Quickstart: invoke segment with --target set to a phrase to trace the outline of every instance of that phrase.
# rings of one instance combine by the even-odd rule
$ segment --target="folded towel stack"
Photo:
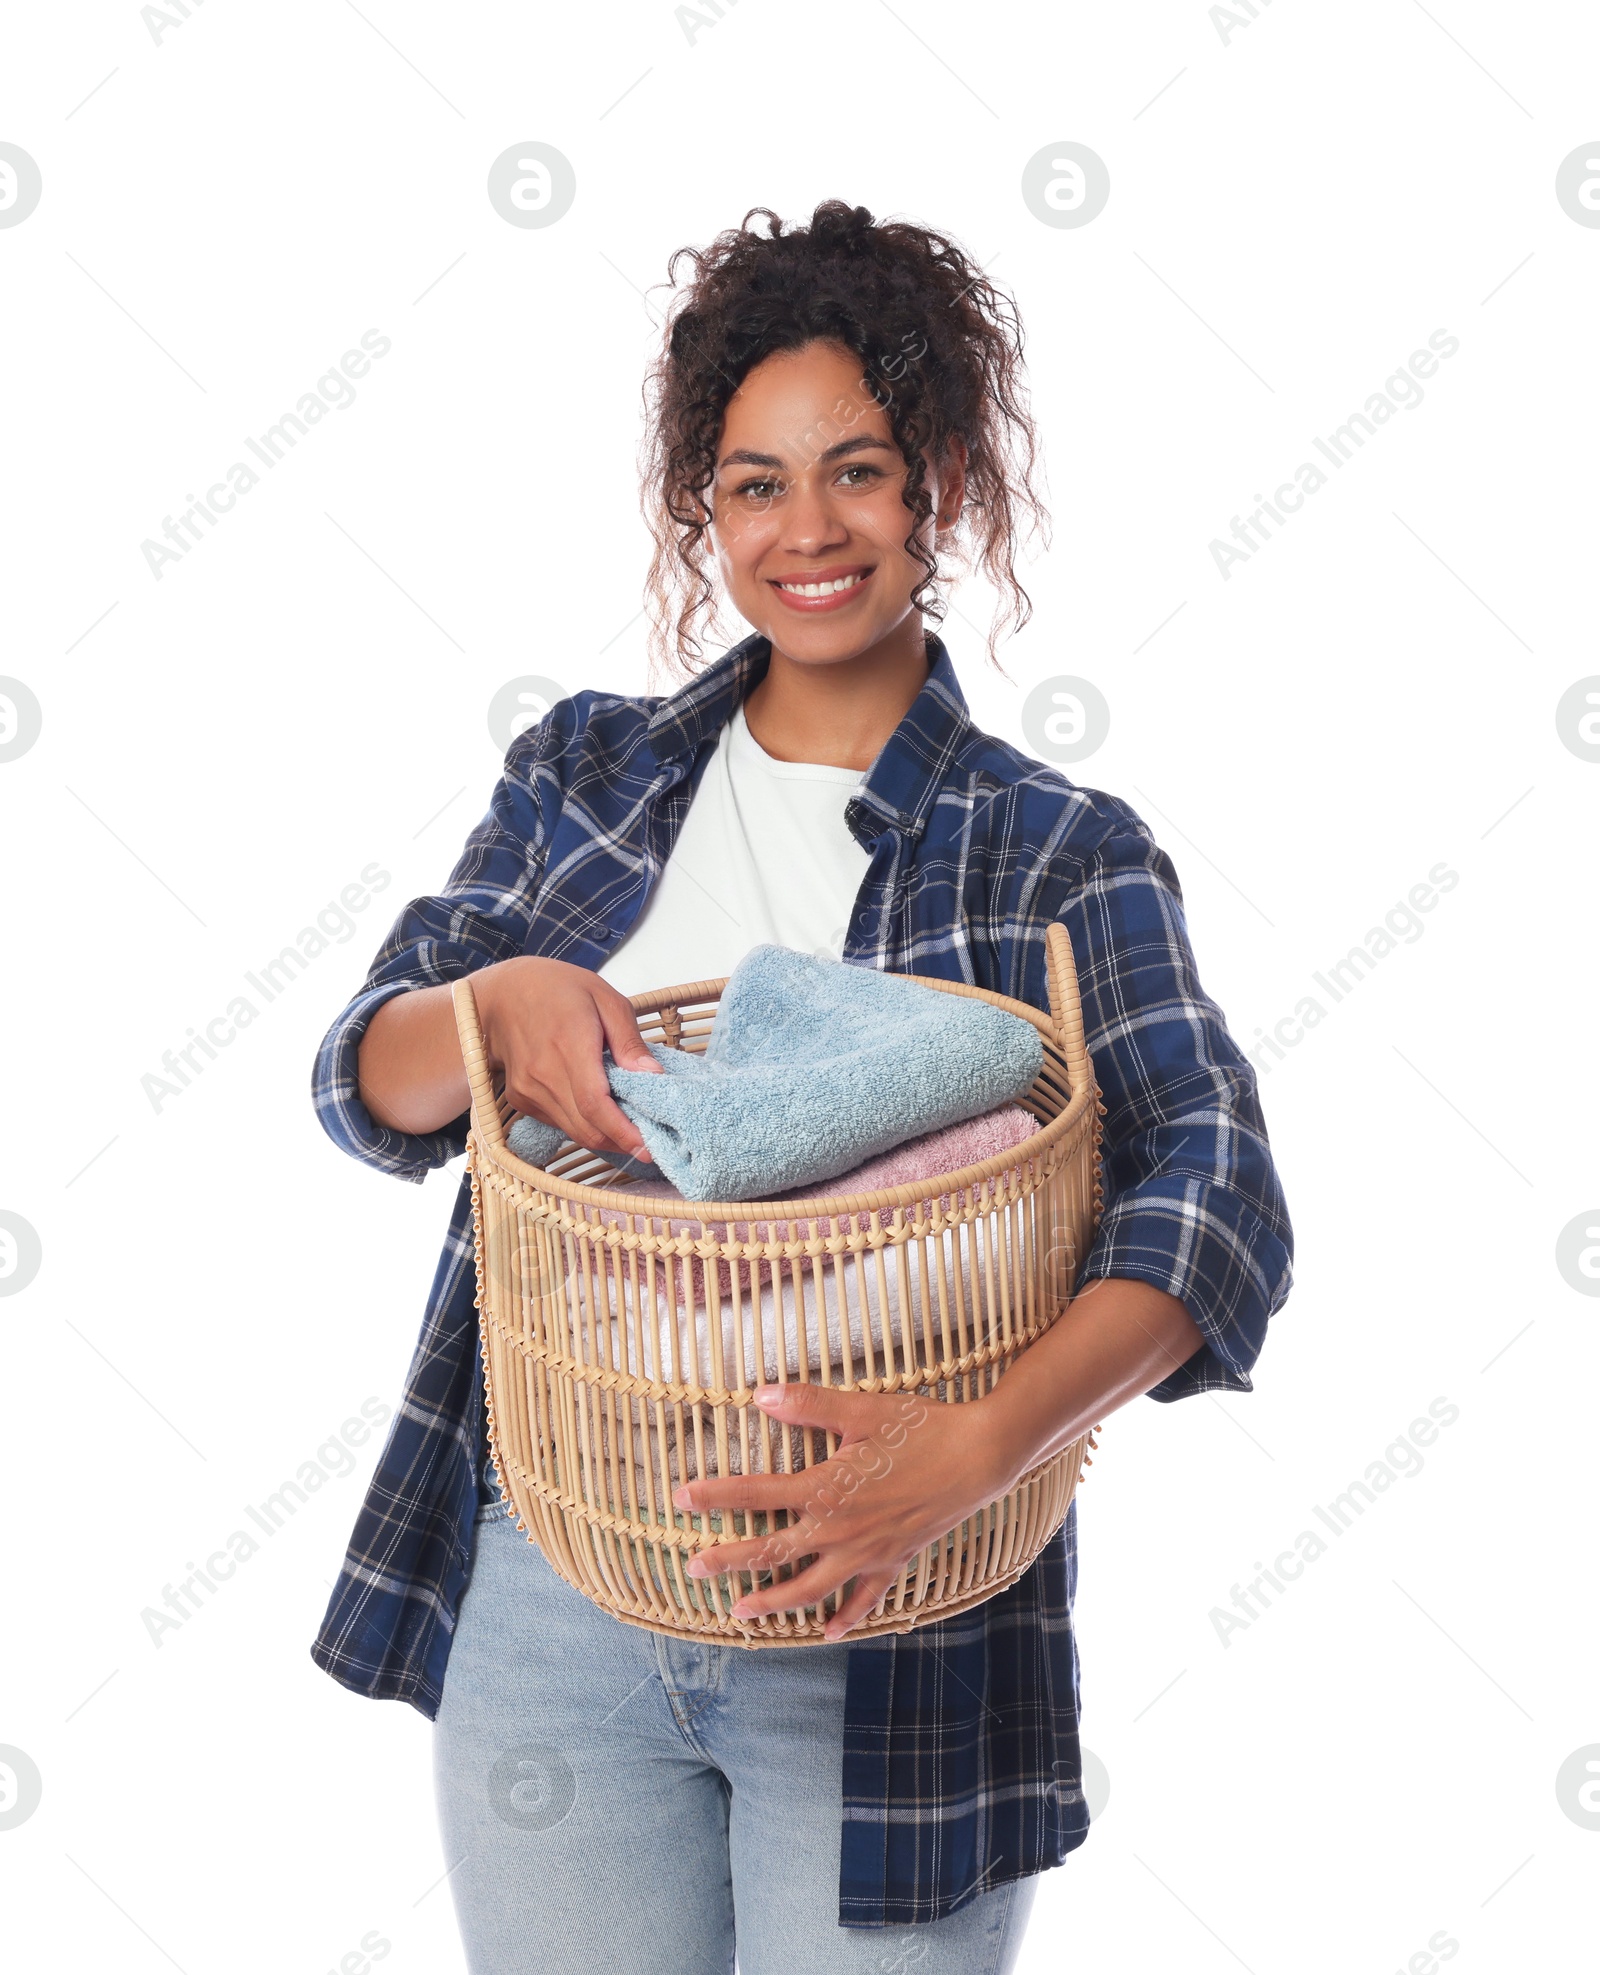
[[[1033,1115],[1018,1105],[1005,1105],[972,1119],[920,1135],[828,1181],[825,1187],[813,1187],[787,1197],[802,1199],[866,1193],[900,1187],[976,1165],[1023,1142],[1041,1128]],[[697,1219],[669,1218],[666,1227],[670,1233],[706,1233],[715,1240],[792,1239],[795,1224],[784,1220],[703,1223]],[[652,1202],[681,1200],[685,1197],[667,1181],[628,1180],[622,1189],[639,1200],[635,1213],[656,1215]],[[883,1208],[838,1217],[841,1230],[890,1225],[895,1209]],[[715,1265],[719,1301],[733,1294],[732,1264],[720,1257]],[[695,1259],[690,1268],[695,1308],[704,1308],[706,1265]],[[601,1248],[601,1267],[609,1272],[626,1251]],[[608,1223],[625,1222],[630,1214],[618,1209],[600,1208],[599,1219]],[[750,1269],[740,1271],[746,1295],[750,1288]],[[940,1196],[943,1211],[950,1211],[949,1194]]]
[[[965,1313],[967,1346],[974,1344],[973,1321],[985,1307],[985,1287],[1007,1282],[1009,1303],[1019,1320],[1025,1292],[1015,1272],[1021,1265],[1016,1229],[1003,1209],[983,1213],[905,1248],[757,1263],[738,1265],[738,1287],[708,1312],[704,1294],[706,1264],[696,1257],[674,1259],[676,1299],[670,1295],[664,1264],[656,1262],[653,1307],[645,1266],[639,1265],[637,1293],[627,1260],[595,1300],[600,1323],[589,1321],[574,1246],[569,1244],[569,1306],[586,1310],[566,1344],[581,1359],[655,1380],[726,1388],[826,1374],[835,1385],[898,1370],[918,1361],[925,1343],[940,1352],[946,1320],[954,1350],[961,1350],[959,1313]],[[648,1417],[673,1484],[697,1474],[695,1418],[674,1404],[619,1397],[618,1466],[623,1467],[622,1446],[630,1436],[637,1469],[649,1463],[642,1423]],[[592,1421],[601,1471],[609,1471],[613,1434],[609,1407]],[[958,1189],[939,1198],[943,1212],[973,1207],[977,1189]],[[769,1421],[752,1421],[754,1443],[748,1471],[763,1471],[762,1447]],[[747,1472],[738,1439],[730,1435],[727,1472]],[[891,1219],[893,1210],[849,1216],[862,1228]],[[788,1238],[788,1223],[770,1224],[773,1236]],[[686,1470],[679,1450],[680,1421],[688,1451]],[[764,1239],[770,1225],[761,1221],[748,1231]],[[633,1498],[640,1508],[649,1500],[640,1487]]]
[[[655,1265],[653,1311],[648,1267],[628,1263],[626,1251],[597,1248],[604,1329],[599,1338],[588,1324],[568,1344],[582,1356],[653,1379],[728,1387],[827,1374],[835,1383],[901,1368],[924,1335],[924,1262],[928,1333],[937,1345],[942,1309],[956,1335],[958,1311],[971,1318],[983,1305],[983,1287],[1016,1264],[1004,1218],[982,1215],[917,1244],[914,1257],[900,1251],[736,1265],[689,1257]],[[1039,1122],[1020,1106],[1005,1106],[971,1121],[920,1136],[832,1181],[815,1195],[874,1191],[956,1171],[1017,1147],[1020,1165]],[[714,1239],[791,1239],[809,1232],[800,1218],[710,1223],[672,1217],[671,1232],[709,1233]],[[688,1429],[688,1475],[681,1469],[677,1408],[649,1408],[672,1485],[695,1474],[695,1431]],[[629,1186],[644,1214],[682,1197],[658,1180]],[[841,1231],[891,1225],[894,1208],[837,1216]],[[971,1187],[938,1195],[939,1211],[950,1214],[975,1204]],[[749,1471],[762,1471],[768,1423],[755,1424]],[[630,1434],[636,1471],[648,1462],[644,1433],[636,1416]],[[608,1471],[612,1435],[608,1415],[598,1421],[600,1460]],[[582,1306],[575,1246],[568,1244],[569,1295]],[[727,1472],[746,1472],[743,1452],[736,1437],[730,1441]],[[714,1319],[706,1305],[707,1271],[712,1271],[719,1298]],[[635,1506],[648,1507],[641,1474],[636,1474]],[[598,1216],[607,1223],[627,1219],[622,1210],[606,1208]],[[722,1359],[713,1357],[714,1328]]]
[[[606,1056],[608,1084],[620,1108],[638,1128],[661,1175],[687,1200],[755,1201],[790,1195],[801,1185],[834,1177],[914,1137],[1012,1102],[1031,1088],[1043,1063],[1043,1041],[1032,1023],[981,1000],[948,994],[889,973],[766,944],[753,947],[737,965],[722,992],[703,1054],[647,1044],[665,1074],[621,1069]],[[507,1134],[512,1152],[532,1165],[545,1166],[564,1142],[559,1129],[524,1116]],[[649,1168],[628,1161],[635,1176],[649,1176]]]

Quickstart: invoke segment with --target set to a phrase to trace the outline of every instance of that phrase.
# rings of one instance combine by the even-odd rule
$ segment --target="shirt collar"
[[[955,755],[971,727],[969,710],[943,640],[932,634],[927,639],[931,664],[923,687],[884,746],[847,809],[900,831],[914,842],[920,836]],[[693,757],[718,733],[766,672],[772,648],[763,636],[754,633],[705,668],[683,688],[664,699],[647,724],[651,752],[662,765]]]

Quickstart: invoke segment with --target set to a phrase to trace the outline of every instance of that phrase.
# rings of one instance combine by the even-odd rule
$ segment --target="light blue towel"
[[[830,960],[772,944],[751,948],[729,976],[702,1055],[648,1044],[666,1074],[624,1069],[603,1055],[610,1091],[649,1147],[656,1169],[628,1160],[624,1171],[667,1179],[691,1200],[755,1201],[837,1174],[912,1137],[970,1118],[1025,1094],[1043,1066],[1043,1039],[1031,1022],[979,1000],[951,995],[872,968]],[[523,1116],[512,1125],[507,1139],[515,1155],[539,1167],[554,1157],[564,1139],[557,1128]]]

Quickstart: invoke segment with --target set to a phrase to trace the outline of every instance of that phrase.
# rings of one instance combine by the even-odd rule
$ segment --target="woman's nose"
[[[802,482],[792,487],[783,507],[781,546],[787,551],[799,554],[814,554],[829,547],[835,547],[848,538],[849,529],[824,489],[808,487]]]

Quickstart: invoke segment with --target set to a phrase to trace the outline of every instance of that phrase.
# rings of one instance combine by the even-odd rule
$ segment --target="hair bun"
[[[813,240],[819,246],[861,251],[867,247],[875,226],[874,216],[866,207],[858,205],[853,207],[840,200],[829,200],[817,205],[808,227]]]

